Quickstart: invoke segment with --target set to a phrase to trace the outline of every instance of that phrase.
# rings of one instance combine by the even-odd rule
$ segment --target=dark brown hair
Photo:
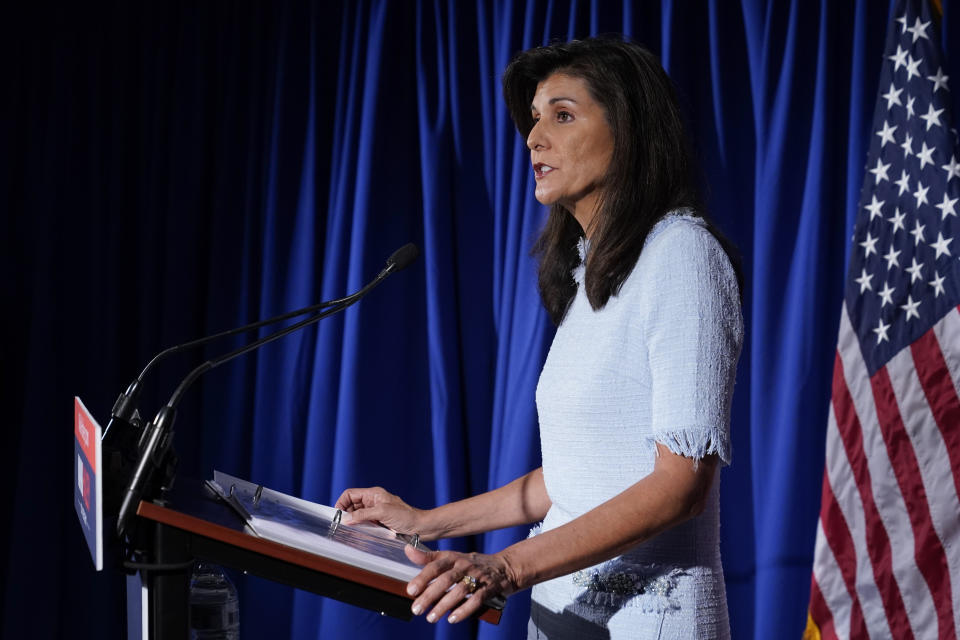
[[[512,119],[521,135],[527,138],[534,124],[531,105],[538,83],[558,71],[585,81],[594,100],[603,106],[615,145],[593,225],[584,281],[587,297],[594,310],[604,307],[611,295],[615,296],[635,265],[651,227],[669,211],[685,207],[702,216],[702,205],[693,164],[674,87],[656,57],[641,46],[610,37],[578,40],[530,49],[515,55],[503,75],[503,94]],[[539,290],[551,319],[559,326],[578,288],[570,273],[580,262],[577,245],[584,232],[571,213],[559,204],[554,204],[532,252],[539,257]],[[712,226],[708,225],[729,255],[736,270],[739,266],[732,247]]]

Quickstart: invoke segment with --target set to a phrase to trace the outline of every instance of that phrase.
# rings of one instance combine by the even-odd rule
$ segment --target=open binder
[[[381,526],[365,523],[350,525],[342,523],[342,513],[337,509],[298,498],[216,471],[213,478],[205,484],[236,511],[254,535],[406,582],[416,576],[420,569],[405,556],[404,547],[408,544],[421,547],[418,537],[397,534]]]
[[[401,536],[379,526],[363,523],[355,525],[342,523],[335,508],[293,497],[216,471],[213,479],[202,483],[181,478],[163,501],[140,501],[136,515],[161,527],[154,556],[158,562],[180,563],[190,558],[207,560],[400,619],[410,620],[412,598],[406,594],[406,583],[419,572],[419,567],[408,560],[403,550],[407,543],[425,548],[415,537]],[[150,609],[164,629],[185,627],[187,585],[185,572],[180,578],[169,574],[156,576],[158,590],[162,602]],[[505,599],[486,600],[477,617],[486,622],[498,624]],[[169,614],[167,622],[156,617],[162,610]],[[169,637],[165,632],[150,632],[150,637]]]
[[[216,495],[234,509],[254,535],[358,568],[401,581],[405,583],[417,575],[421,567],[410,561],[403,550],[406,545],[427,549],[419,541],[419,536],[396,533],[384,527],[368,523],[342,524],[342,512],[335,508],[301,499],[216,471],[213,479],[205,483]],[[498,597],[485,602],[486,606],[498,612],[502,610],[505,600]]]

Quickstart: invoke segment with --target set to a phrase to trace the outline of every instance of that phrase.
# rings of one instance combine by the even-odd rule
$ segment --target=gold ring
[[[467,592],[471,594],[475,592],[478,586],[478,583],[475,577],[466,575],[459,581],[463,584]]]

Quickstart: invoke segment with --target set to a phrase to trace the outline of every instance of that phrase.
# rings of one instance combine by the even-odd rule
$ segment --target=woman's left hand
[[[408,583],[407,590],[410,595],[417,596],[412,605],[412,611],[416,616],[427,612],[427,622],[435,622],[451,611],[448,622],[453,623],[467,619],[478,611],[485,600],[498,595],[506,597],[518,590],[516,577],[505,558],[499,554],[492,555],[446,551],[423,551],[408,545],[405,550],[409,559],[418,564],[425,565],[419,574]],[[475,591],[463,581],[466,576],[476,580]],[[473,595],[466,599],[471,590]]]

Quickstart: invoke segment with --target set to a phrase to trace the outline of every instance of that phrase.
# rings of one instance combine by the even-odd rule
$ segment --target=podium
[[[128,634],[153,639],[189,637],[189,584],[193,561],[204,560],[404,620],[411,620],[412,598],[406,594],[406,582],[246,533],[243,520],[228,506],[219,501],[213,492],[197,480],[178,478],[174,489],[166,494],[163,502],[141,501],[136,512],[140,527],[149,527],[152,539],[152,561],[134,566],[140,571],[128,584],[127,604]],[[501,616],[501,610],[484,607],[478,615],[481,620],[497,624]]]

